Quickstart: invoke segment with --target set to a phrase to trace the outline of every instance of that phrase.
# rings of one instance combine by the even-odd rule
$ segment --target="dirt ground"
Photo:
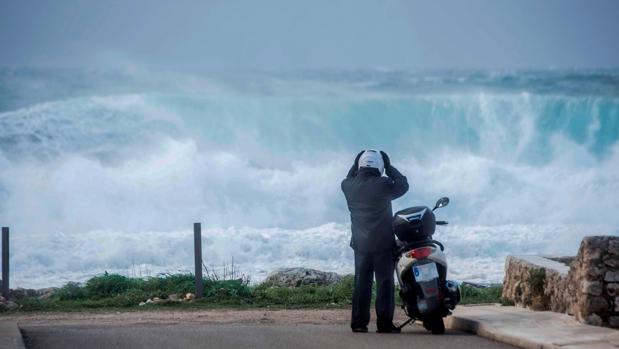
[[[107,324],[111,325],[124,324],[157,324],[196,323],[255,323],[278,324],[347,324],[350,320],[350,310],[344,309],[306,310],[277,310],[259,309],[237,310],[222,309],[212,310],[184,310],[162,309],[156,310],[117,312],[102,311],[80,312],[36,312],[18,313],[0,316],[0,321],[4,320],[15,321],[21,324],[38,325],[83,325],[96,324],[100,325]],[[403,322],[405,318],[403,313],[396,311],[396,321]]]

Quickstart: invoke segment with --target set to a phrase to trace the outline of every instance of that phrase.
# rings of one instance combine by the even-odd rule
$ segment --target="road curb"
[[[446,327],[455,330],[462,331],[473,334],[499,342],[515,346],[526,349],[555,349],[559,347],[547,344],[512,335],[509,335],[502,333],[493,327],[480,321],[458,316],[451,316],[446,319]]]
[[[0,349],[25,349],[25,345],[20,331],[18,327],[16,322],[4,321],[0,321]]]

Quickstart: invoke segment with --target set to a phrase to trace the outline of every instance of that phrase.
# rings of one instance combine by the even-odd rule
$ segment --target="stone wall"
[[[577,257],[571,265],[567,281],[567,288],[569,296],[569,312],[579,320],[586,323],[599,326],[605,324],[615,327],[619,327],[619,288],[619,237],[601,236],[583,238]]]
[[[576,258],[566,257],[508,256],[506,263],[506,272],[503,289],[503,297],[512,301],[517,305],[529,308],[533,310],[549,310],[573,315],[580,321],[591,325],[619,327],[619,237],[603,236],[594,236],[583,239]]]
[[[567,295],[565,291],[565,284],[569,270],[568,266],[545,257],[537,256],[508,256],[506,263],[506,274],[503,289],[503,297],[512,301],[517,305],[535,310],[550,310],[558,312],[565,312],[567,309]]]

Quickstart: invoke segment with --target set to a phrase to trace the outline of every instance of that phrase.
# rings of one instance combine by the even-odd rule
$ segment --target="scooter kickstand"
[[[413,318],[409,318],[407,321],[402,324],[403,325],[398,326],[398,330],[399,328],[400,330],[412,321],[416,320]]]

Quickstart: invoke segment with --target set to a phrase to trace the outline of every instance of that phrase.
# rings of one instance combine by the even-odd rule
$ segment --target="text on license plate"
[[[420,282],[429,281],[433,279],[438,278],[438,271],[435,263],[430,263],[426,264],[413,266],[413,271],[416,282]]]

